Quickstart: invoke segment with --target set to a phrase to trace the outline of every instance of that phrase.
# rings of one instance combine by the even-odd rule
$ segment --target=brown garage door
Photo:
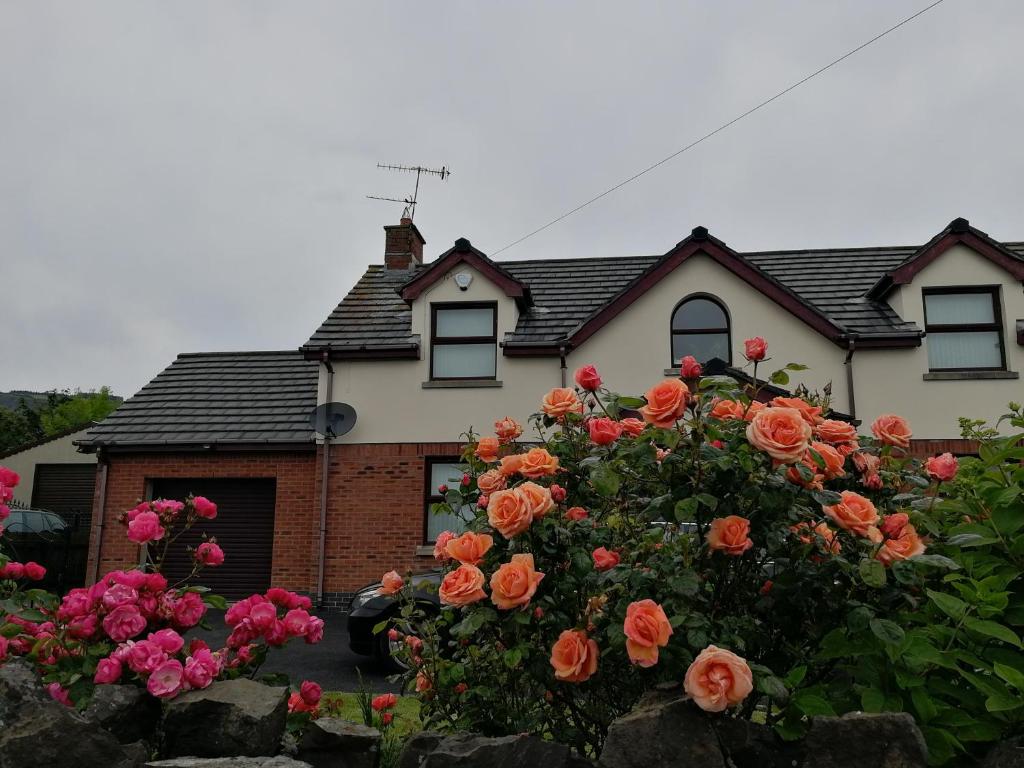
[[[214,592],[230,599],[240,599],[270,587],[276,489],[276,481],[272,479],[160,479],[153,481],[153,497],[183,500],[190,494],[207,497],[218,505],[218,516],[212,521],[203,520],[173,543],[163,571],[173,585],[191,572],[192,562],[186,547],[195,547],[202,542],[202,531],[215,538],[226,554],[223,566],[205,568],[199,580]]]
[[[83,515],[86,526],[91,513],[95,485],[96,463],[77,463],[73,464],[36,464],[32,494],[32,508],[49,510],[66,516]]]

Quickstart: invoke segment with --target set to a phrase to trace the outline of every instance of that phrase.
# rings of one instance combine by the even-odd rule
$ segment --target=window
[[[1002,318],[997,287],[985,286],[945,289],[925,289],[923,293],[927,352],[930,371],[1005,370]]]
[[[729,320],[725,307],[714,298],[707,296],[695,296],[682,301],[674,310],[671,322],[672,366],[677,366],[684,356],[691,355],[703,364],[715,357],[731,364],[731,350]]]
[[[431,347],[431,368],[430,379],[435,380],[479,379],[496,379],[496,338],[497,332],[495,303],[432,304]]]
[[[444,496],[437,490],[442,484],[452,488],[458,487],[464,474],[464,468],[458,464],[458,459],[441,458],[439,459],[427,459],[426,468],[425,514],[424,541],[428,543],[434,543],[441,532],[445,530],[461,533],[465,527],[465,523],[457,514],[435,514],[431,511],[432,505],[444,502]],[[471,510],[471,506],[463,507],[463,514]]]

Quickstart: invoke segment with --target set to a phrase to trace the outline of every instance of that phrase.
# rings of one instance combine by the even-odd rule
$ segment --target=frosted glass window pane
[[[440,532],[447,530],[459,533],[465,530],[465,522],[461,516],[453,514],[435,514],[431,512],[430,508],[434,502],[429,502],[427,506],[427,542],[434,542]],[[440,495],[437,489],[442,483],[454,489],[460,484],[464,471],[458,464],[437,463],[430,465],[431,474],[429,495]],[[466,505],[462,511],[465,516],[471,509],[471,505]]]
[[[492,344],[435,344],[433,350],[433,378],[493,378],[495,374],[496,345]]]
[[[992,294],[987,293],[975,294],[930,294],[925,296],[928,324],[954,324],[958,325],[994,323]]]
[[[727,319],[725,313],[719,305],[706,299],[693,299],[685,303],[677,309],[673,317],[672,327],[676,330],[723,328],[727,328]]]
[[[435,336],[440,338],[449,337],[492,337],[494,333],[494,308],[454,308],[452,309],[437,309],[435,317]]]
[[[673,335],[673,363],[677,365],[683,356],[691,355],[699,362],[703,364],[713,358],[718,358],[727,362],[730,360],[728,338],[728,333],[715,333],[713,334],[679,334]]]
[[[928,349],[929,367],[933,369],[984,368],[1000,368],[1002,365],[998,332],[961,332],[943,333],[929,332],[925,340]]]

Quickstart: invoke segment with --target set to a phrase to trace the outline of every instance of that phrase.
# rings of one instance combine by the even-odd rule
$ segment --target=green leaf
[[[634,410],[647,405],[646,399],[635,397],[621,396],[616,401],[617,405],[621,408]]]
[[[827,700],[820,696],[804,691],[796,694],[793,698],[793,705],[804,714],[811,717],[816,716],[835,716],[836,714],[834,710]]]
[[[802,665],[791,670],[784,679],[786,686],[790,688],[795,688],[802,682],[805,677],[808,670],[807,665]]]
[[[915,563],[951,570],[959,570],[961,566],[955,561],[945,556],[936,554],[922,554],[910,558],[908,562]]]
[[[449,489],[445,495],[445,502],[454,509],[459,509],[463,504],[463,500],[462,493],[457,489]]]
[[[985,702],[985,708],[990,712],[999,712],[1011,710],[1024,706],[1024,698],[1018,696],[1008,695],[990,696]]]
[[[517,668],[520,664],[522,659],[522,651],[518,648],[514,648],[505,652],[503,656],[503,661],[506,667],[513,669]]]
[[[621,478],[612,468],[606,465],[599,465],[592,470],[590,474],[591,481],[596,491],[603,496],[610,497],[617,494],[621,485]]]
[[[1017,533],[1024,524],[1024,514],[1018,504],[1014,506],[996,507],[991,511],[991,521],[996,528],[1003,537],[1010,537]]]
[[[947,540],[950,545],[963,548],[987,545],[999,541],[995,536],[985,536],[975,533],[963,533],[952,536]]]
[[[1017,634],[1007,627],[994,621],[968,618],[964,621],[964,625],[970,630],[983,635],[997,639],[1015,646],[1019,648],[1022,647],[1021,641]]]
[[[904,630],[898,624],[886,619],[872,618],[869,623],[872,633],[884,643],[888,645],[899,645],[903,640],[905,636]]]
[[[861,693],[861,706],[864,711],[870,713],[879,713],[883,711],[885,706],[885,697],[882,691],[872,688],[866,688]]]
[[[927,593],[931,600],[945,613],[952,618],[959,620],[965,616],[969,607],[967,603],[951,595],[928,589]]]
[[[921,688],[914,688],[910,694],[913,705],[918,715],[918,720],[923,723],[927,723],[931,720],[938,714],[938,710],[925,689]]]
[[[204,603],[215,610],[225,610],[227,607],[227,603],[225,598],[219,595],[208,593],[202,597]]]
[[[993,666],[993,670],[996,675],[1020,691],[1024,692],[1024,672],[1004,664],[997,662]]]
[[[785,371],[780,369],[774,372],[770,376],[769,381],[773,384],[784,386],[788,384],[790,380],[789,376]]]
[[[863,558],[858,565],[858,570],[862,580],[868,586],[879,588],[884,586],[886,582],[886,572],[882,563],[876,560],[868,558]]]
[[[806,365],[798,363],[787,363],[784,367],[785,370],[792,371],[802,371],[809,370],[809,367]]]
[[[783,703],[787,701],[789,697],[789,692],[782,680],[772,675],[759,675],[757,681],[757,689],[771,698],[776,702]]]

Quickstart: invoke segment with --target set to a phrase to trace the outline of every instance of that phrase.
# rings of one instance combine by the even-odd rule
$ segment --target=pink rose
[[[183,671],[185,681],[191,688],[200,689],[207,687],[220,672],[221,668],[220,660],[207,649],[201,649],[187,659]]]
[[[143,640],[133,644],[129,650],[127,662],[129,667],[138,674],[150,674],[168,658],[168,654],[157,643],[150,640]]]
[[[314,682],[306,680],[301,683],[299,690],[299,694],[302,699],[307,705],[314,706],[318,705],[321,699],[322,691],[321,686]]]
[[[208,499],[202,496],[197,496],[192,499],[193,508],[197,516],[207,519],[214,519],[217,515],[217,505]]]
[[[435,560],[442,563],[448,562],[451,558],[446,549],[448,542],[456,538],[456,534],[451,531],[445,530],[440,533],[436,539],[433,554]]]
[[[397,696],[392,693],[386,693],[374,697],[371,702],[371,706],[374,711],[380,712],[392,708],[397,705]]]
[[[197,593],[187,591],[172,603],[172,613],[174,622],[180,629],[188,629],[198,624],[208,608]]]
[[[153,541],[161,539],[165,535],[165,530],[160,523],[160,519],[156,513],[147,511],[139,513],[128,525],[128,531],[127,535],[130,541],[141,545]]]
[[[215,543],[211,541],[200,543],[195,553],[195,558],[197,562],[203,565],[213,567],[222,565],[225,558],[223,550]]]
[[[69,707],[73,706],[68,690],[55,681],[45,686],[48,693],[54,700]]]
[[[66,622],[78,617],[88,614],[93,609],[93,603],[88,590],[80,588],[76,588],[69,591],[63,598],[57,614],[60,620]]]
[[[573,521],[580,521],[585,519],[589,516],[587,510],[581,507],[575,506],[577,507],[572,507],[566,511],[566,518]]]
[[[25,567],[22,563],[11,561],[2,569],[2,577],[11,580],[19,580],[25,576]]]
[[[381,595],[392,595],[398,593],[404,587],[404,581],[398,572],[393,570],[384,574],[381,581],[381,587],[379,591]]]
[[[103,607],[109,611],[121,605],[126,605],[138,603],[139,596],[137,590],[129,586],[122,584],[114,584],[103,593],[102,600]]]
[[[587,420],[587,426],[591,440],[598,445],[608,445],[614,442],[621,436],[623,429],[622,425],[618,422],[612,419],[605,417],[600,417]]]
[[[170,655],[176,654],[184,647],[184,640],[179,633],[172,629],[167,628],[152,633],[148,636],[148,640],[154,642],[165,652]]]
[[[112,610],[103,620],[103,629],[114,642],[123,642],[138,635],[146,628],[147,622],[135,605],[120,605]]]
[[[46,568],[35,562],[31,561],[25,564],[25,575],[29,580],[38,581],[44,579],[46,572]]]
[[[696,379],[701,377],[702,373],[702,367],[692,355],[687,355],[682,358],[680,362],[680,374],[683,379]]]
[[[112,684],[117,682],[121,677],[123,668],[121,663],[115,659],[111,658],[103,658],[98,661],[94,679],[94,684]]]
[[[287,612],[283,620],[286,632],[291,636],[295,637],[304,635],[311,617],[307,611],[300,609],[294,609]]]
[[[6,486],[8,488],[14,488],[19,484],[20,478],[18,474],[9,468],[0,466],[0,485]]]
[[[164,662],[152,672],[147,682],[147,690],[154,696],[160,698],[171,698],[178,694],[182,688],[184,670],[181,662],[175,659],[171,659]]]
[[[324,631],[324,621],[318,617],[313,616],[310,620],[305,631],[305,642],[308,644],[314,644],[318,643],[322,640]]]
[[[68,632],[70,636],[76,639],[86,639],[92,637],[98,629],[99,623],[98,617],[94,614],[88,614],[83,616],[77,617],[70,621],[67,626]]]
[[[582,389],[589,391],[595,391],[601,386],[602,381],[596,370],[595,366],[591,365],[587,365],[580,368],[575,372],[574,377],[576,384]]]
[[[623,428],[624,432],[629,435],[635,437],[641,434],[647,425],[640,419],[630,417],[623,419],[619,422]]]
[[[937,456],[930,457],[925,463],[925,469],[930,477],[941,482],[951,481],[956,475],[958,470],[958,461],[952,454],[947,452]]]
[[[747,360],[752,362],[757,361],[761,361],[765,359],[767,348],[767,342],[761,337],[754,337],[744,341],[744,355]]]
[[[272,630],[277,620],[277,607],[268,602],[261,602],[252,606],[249,616],[252,625],[258,632],[263,633]]]

